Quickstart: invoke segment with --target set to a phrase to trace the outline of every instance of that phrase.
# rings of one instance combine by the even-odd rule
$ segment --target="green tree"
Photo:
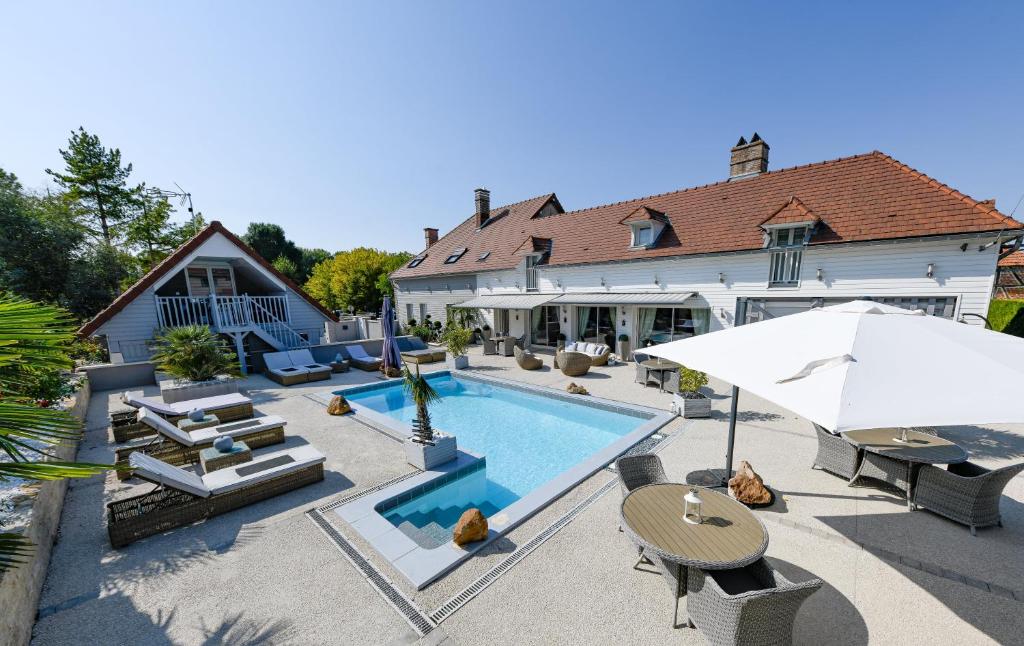
[[[279,225],[267,223],[250,223],[246,232],[242,237],[243,241],[270,263],[283,255],[297,266],[301,263],[302,257],[301,253],[296,245],[286,237],[284,230]]]
[[[276,258],[271,264],[280,272],[294,281],[301,282],[302,278],[299,267],[290,259],[283,255]]]
[[[73,335],[74,324],[67,313],[55,307],[40,305],[21,298],[0,294],[0,430],[0,451],[10,459],[0,463],[0,479],[54,480],[70,477],[88,477],[112,467],[108,465],[57,461],[52,459],[51,450],[59,443],[77,440],[81,435],[80,423],[67,411],[41,407],[28,396],[26,390],[32,386],[31,372],[70,368],[73,364],[67,354]],[[31,552],[32,547],[29,541],[19,534],[0,532],[0,571],[12,568]],[[50,456],[48,462],[38,460]]]
[[[320,263],[331,258],[332,254],[323,249],[317,248],[300,248],[301,256],[301,262],[299,267],[302,277],[300,284],[306,282],[312,274],[313,268]]]
[[[163,259],[178,246],[176,228],[170,220],[175,209],[166,198],[149,194],[143,189],[138,192],[137,206],[139,211],[125,226],[125,243],[137,251],[136,257],[143,272],[147,272]]]
[[[122,286],[133,281],[134,276],[130,271],[134,260],[130,255],[120,252],[111,245],[99,244],[76,259],[68,276],[68,280],[60,300],[61,304],[78,317],[89,319],[107,306],[120,294]]]
[[[346,309],[350,306],[363,311],[379,311],[385,295],[392,295],[392,288],[388,278],[389,274],[407,262],[413,255],[406,252],[393,253],[370,248],[361,247],[348,251],[340,252],[330,259],[316,265],[306,285],[307,291],[330,309]]]
[[[106,149],[97,136],[89,134],[81,127],[76,131],[72,131],[67,150],[59,151],[65,163],[64,172],[45,170],[64,191],[63,198],[73,205],[74,211],[87,231],[109,245],[115,240],[122,225],[133,217],[137,201],[137,189],[127,187],[127,180],[132,171],[132,164],[122,165],[120,149]]]

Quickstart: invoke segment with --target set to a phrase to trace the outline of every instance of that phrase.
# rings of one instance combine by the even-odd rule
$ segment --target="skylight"
[[[486,260],[489,256],[491,252],[490,251],[486,251],[482,253],[481,253],[479,257],[478,256],[478,261],[482,261]]]
[[[444,260],[445,264],[451,264],[456,262],[466,253],[467,249],[465,248],[458,248],[453,250],[449,256]]]
[[[414,268],[420,265],[426,258],[426,254],[414,258],[408,263],[408,268]]]

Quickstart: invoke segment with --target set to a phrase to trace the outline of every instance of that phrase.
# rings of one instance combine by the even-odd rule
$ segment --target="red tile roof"
[[[220,233],[237,246],[242,252],[276,277],[297,294],[308,302],[330,319],[337,320],[334,314],[328,310],[289,278],[281,273],[255,251],[218,221],[211,221],[209,225],[173,252],[128,289],[116,298],[110,305],[81,327],[76,334],[84,337],[94,334],[101,326],[119,312],[204,242],[216,233]]]
[[[1009,267],[1024,266],[1024,251],[1017,251],[998,261],[998,266],[1003,267]]]
[[[521,259],[512,253],[529,235],[553,239],[548,265],[607,262],[625,259],[653,258],[757,249],[763,246],[763,223],[789,206],[798,212],[802,207],[822,220],[810,244],[819,244],[1023,229],[1024,225],[998,212],[991,203],[981,203],[878,151],[865,154],[770,172],[737,181],[728,181],[581,210],[532,218],[553,194],[491,210],[509,209],[508,215],[478,230],[472,216],[435,243],[425,261],[415,269],[401,268],[391,275],[397,279],[424,276],[514,268]],[[630,230],[619,224],[641,207],[666,214],[670,223],[653,248],[642,250],[630,249]],[[443,265],[450,250],[464,246],[471,250],[458,263]],[[484,251],[491,251],[486,262],[475,261]]]

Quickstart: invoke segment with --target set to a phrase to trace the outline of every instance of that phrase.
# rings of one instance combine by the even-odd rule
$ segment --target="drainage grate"
[[[374,492],[381,490],[408,478],[421,473],[418,469],[401,475],[350,495],[342,497],[318,508],[315,511],[322,513],[329,511]]]
[[[365,557],[347,538],[325,519],[319,510],[311,510],[308,515],[341,550],[346,559],[365,576],[371,585],[412,627],[421,636],[425,636],[435,628],[436,624],[422,612],[420,608],[397,589],[393,583],[370,563]]]
[[[477,579],[463,590],[430,614],[430,619],[437,625],[463,606],[485,589],[502,575],[551,537],[606,493],[617,485],[617,480],[611,480],[552,524],[514,551],[501,562]]]

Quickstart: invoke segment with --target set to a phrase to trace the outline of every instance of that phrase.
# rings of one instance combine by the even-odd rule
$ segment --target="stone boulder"
[[[345,398],[339,395],[332,398],[328,406],[327,411],[329,415],[343,415],[348,413],[352,410],[349,404]]]
[[[588,390],[584,387],[576,384],[573,382],[567,386],[567,390],[570,394],[585,395],[589,395]]]
[[[461,516],[453,529],[453,540],[455,544],[461,546],[473,542],[486,539],[488,535],[488,527],[487,520],[479,509],[472,508],[465,511]]]
[[[772,499],[772,495],[769,489],[764,486],[762,479],[752,468],[749,462],[742,460],[736,474],[728,483],[730,491],[735,499],[745,504],[762,505],[770,503]]]

